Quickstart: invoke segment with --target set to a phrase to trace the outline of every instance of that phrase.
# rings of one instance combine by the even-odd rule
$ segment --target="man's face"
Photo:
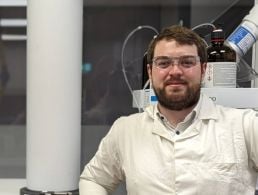
[[[154,50],[154,59],[162,56],[168,57],[174,59],[175,57],[174,63],[166,68],[160,68],[153,61],[152,67],[148,64],[148,72],[151,83],[157,97],[160,105],[171,110],[182,110],[190,107],[194,105],[198,102],[200,94],[201,81],[204,76],[206,65],[204,64],[201,66],[198,56],[197,47],[194,45],[179,45],[176,41],[172,40],[169,41],[165,40],[160,40],[157,44]],[[194,61],[196,65],[188,67],[180,65],[183,63],[187,65],[188,61],[181,61],[181,63],[178,61],[178,57],[182,57],[183,56],[189,56],[194,57],[198,60]],[[161,61],[160,65],[166,64]],[[189,63],[191,64],[191,60]]]

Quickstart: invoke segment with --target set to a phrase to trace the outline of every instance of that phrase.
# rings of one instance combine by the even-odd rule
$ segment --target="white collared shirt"
[[[160,112],[158,108],[157,103],[154,107],[154,111],[159,118],[167,128],[167,130],[171,131],[171,135],[174,136],[177,134],[181,134],[182,133],[196,120],[200,110],[200,105],[202,101],[202,96],[200,96],[200,98],[197,104],[191,112],[187,115],[183,121],[179,123],[175,126],[172,125],[165,116],[161,113]]]
[[[172,138],[171,133],[158,118],[155,111],[155,106],[148,107],[145,112],[119,118],[113,125],[106,137],[102,140],[99,148],[96,154],[93,158],[85,167],[80,180],[80,195],[105,195],[114,190],[121,181],[125,181],[128,195],[222,195],[253,195],[256,184],[258,165],[258,113],[252,110],[244,110],[222,107],[213,103],[208,97],[204,96],[200,106],[200,111],[191,125],[185,129],[184,133]]]

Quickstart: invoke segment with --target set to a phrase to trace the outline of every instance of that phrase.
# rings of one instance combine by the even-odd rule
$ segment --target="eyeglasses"
[[[189,69],[196,65],[198,64],[196,63],[200,63],[200,57],[198,56],[184,56],[176,57],[162,56],[158,56],[154,58],[153,57],[152,63],[153,61],[154,66],[160,69],[164,69],[162,70],[168,69],[168,67],[172,65],[173,67],[175,64],[176,59],[177,61],[177,66],[182,69]]]

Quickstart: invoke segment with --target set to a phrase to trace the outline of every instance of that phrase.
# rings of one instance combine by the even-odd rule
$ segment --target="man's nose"
[[[182,74],[182,70],[179,63],[178,64],[178,60],[176,60],[172,62],[169,67],[169,74],[176,74],[174,73],[178,74]]]

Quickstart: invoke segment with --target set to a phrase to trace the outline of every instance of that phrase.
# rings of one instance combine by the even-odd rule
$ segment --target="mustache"
[[[180,78],[171,78],[163,83],[166,85],[175,84],[185,84],[189,83],[185,80]]]

